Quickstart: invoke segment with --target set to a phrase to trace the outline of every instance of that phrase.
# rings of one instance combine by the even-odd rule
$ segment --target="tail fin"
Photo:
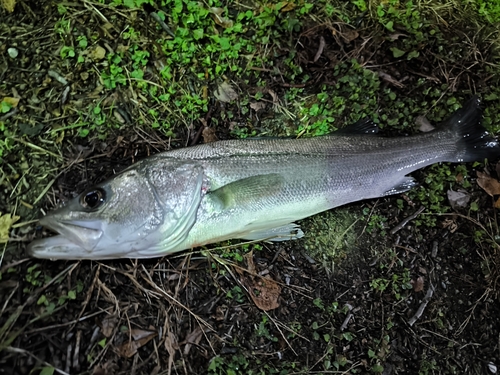
[[[497,139],[491,136],[481,124],[482,114],[480,107],[480,101],[478,97],[474,96],[460,109],[455,112],[451,117],[444,121],[442,127],[450,129],[459,137],[457,156],[457,161],[464,162],[480,161],[486,158],[494,159],[500,156],[500,145]]]

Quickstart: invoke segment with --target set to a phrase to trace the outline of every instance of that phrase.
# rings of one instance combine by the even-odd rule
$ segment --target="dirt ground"
[[[212,100],[203,120],[179,126],[174,137],[137,121],[150,106],[130,89],[104,90],[96,74],[99,64],[76,65],[61,57],[61,45],[68,45],[68,37],[57,33],[62,15],[55,1],[19,2],[14,13],[0,10],[0,97],[21,97],[16,113],[0,114],[1,121],[11,121],[20,131],[2,156],[2,176],[15,174],[8,167],[24,160],[28,165],[16,171],[22,194],[14,193],[2,184],[0,212],[14,212],[21,217],[4,249],[0,271],[0,374],[377,374],[495,374],[500,363],[499,236],[494,200],[474,182],[477,171],[489,170],[495,178],[495,164],[466,167],[473,183],[466,190],[478,210],[457,209],[440,216],[411,202],[411,194],[349,204],[346,211],[360,219],[350,227],[355,239],[332,261],[306,252],[307,239],[292,242],[252,244],[226,249],[201,249],[153,260],[79,261],[42,261],[26,257],[25,248],[33,238],[49,234],[32,221],[61,201],[108,177],[142,157],[165,150],[206,141],[207,133],[201,134],[208,120],[220,118],[215,136],[221,139],[235,136],[228,130],[246,116],[239,112],[231,120],[222,116],[229,105]],[[498,82],[483,66],[489,64],[487,47],[474,44],[483,60],[467,66],[438,61],[435,45],[423,47],[419,59],[394,63],[394,55],[386,44],[360,37],[340,47],[330,28],[310,22],[301,32],[290,35],[298,49],[294,61],[317,86],[338,80],[333,66],[346,55],[372,66],[386,66],[387,80],[383,84],[411,97],[414,83],[425,77],[429,86],[446,84],[458,91],[476,93]],[[146,10],[115,19],[116,11],[101,4],[84,1],[76,4],[66,2],[74,30],[99,31],[100,38],[92,43],[116,47],[128,22],[142,32],[142,43],[152,45],[162,31]],[[108,128],[105,137],[81,137],[68,127],[81,121],[95,122],[94,118],[82,114],[88,103],[117,108],[115,123],[124,125]],[[265,81],[278,96],[299,81],[280,85],[270,72],[262,72]],[[330,227],[332,212],[301,223],[304,228]],[[372,217],[384,217],[383,229],[369,230]],[[416,225],[415,220],[426,215],[436,221],[436,226]],[[312,60],[320,47],[324,49],[322,68]],[[418,181],[425,181],[430,172],[426,170],[413,174]],[[15,60],[6,56],[11,46],[21,54]],[[405,88],[394,87],[390,80],[404,78]],[[249,92],[258,89],[251,80],[243,84]],[[99,14],[115,22],[113,27],[106,26]],[[361,25],[359,34],[369,34],[368,25]],[[154,69],[149,69],[147,79],[155,82]],[[285,59],[276,55],[276,67]],[[398,200],[409,202],[402,209]]]

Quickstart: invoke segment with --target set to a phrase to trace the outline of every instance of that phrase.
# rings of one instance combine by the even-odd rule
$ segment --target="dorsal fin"
[[[370,118],[366,117],[354,123],[349,125],[336,131],[334,134],[343,135],[374,135],[378,133],[379,129],[378,125],[373,122]]]

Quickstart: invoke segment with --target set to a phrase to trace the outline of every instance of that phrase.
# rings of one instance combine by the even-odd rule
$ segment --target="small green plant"
[[[226,296],[227,298],[235,300],[237,303],[241,303],[245,302],[246,298],[246,297],[241,288],[242,287],[235,285],[231,290],[227,292]]]
[[[269,323],[269,319],[267,315],[263,314],[261,318],[261,322],[260,322],[256,332],[257,336],[261,337],[265,337],[273,342],[277,342],[278,338],[271,334],[268,327]]]
[[[119,65],[122,61],[122,57],[118,54],[108,54],[108,70],[101,73],[102,82],[105,87],[110,90],[116,88],[117,84],[124,85],[126,84],[126,77],[124,73],[123,68]]]
[[[0,113],[5,113],[9,112],[12,108],[12,106],[9,102],[5,101],[1,101],[0,104]],[[6,125],[2,125],[2,128],[6,127],[4,126]],[[3,132],[3,129],[2,130]]]
[[[74,47],[68,46],[63,46],[60,51],[60,54],[61,58],[65,59],[66,58],[72,58],[76,56],[75,52]]]
[[[365,207],[363,210],[363,215],[367,221],[366,228],[366,232],[371,234],[373,233],[377,233],[382,236],[384,236],[388,233],[386,232],[387,228],[386,225],[387,217],[378,214],[374,214],[369,208]]]
[[[70,32],[71,26],[71,21],[64,18],[58,20],[55,25],[55,32],[61,36],[62,37]]]

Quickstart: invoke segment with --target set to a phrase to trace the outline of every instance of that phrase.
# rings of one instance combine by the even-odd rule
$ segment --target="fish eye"
[[[102,203],[104,203],[106,195],[104,190],[100,188],[95,188],[83,194],[82,195],[80,199],[80,204],[85,208],[92,209],[96,209],[102,205]]]

